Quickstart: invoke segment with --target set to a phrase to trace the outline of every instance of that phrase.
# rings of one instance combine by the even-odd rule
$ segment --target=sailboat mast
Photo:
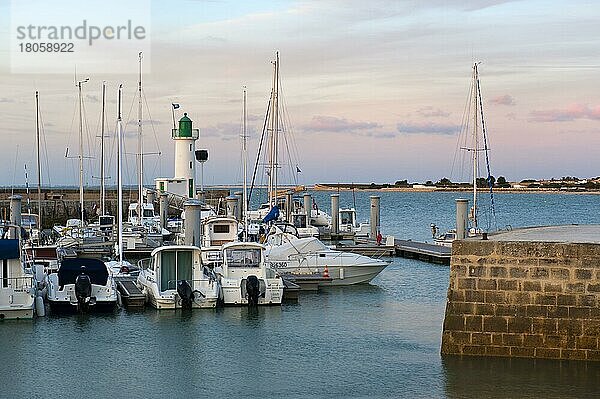
[[[244,241],[247,241],[248,221],[248,208],[247,185],[247,165],[248,161],[247,146],[247,95],[246,86],[244,86],[243,91],[243,118],[242,141],[243,167],[243,207],[244,227],[244,231],[243,235]]]
[[[42,218],[41,195],[41,173],[40,150],[40,125],[39,118],[40,114],[39,105],[39,95],[38,91],[35,92],[36,108],[36,136],[37,158],[37,165],[38,185],[37,189],[38,193],[38,199],[37,197],[38,207],[38,220],[39,224],[37,228],[42,229]]]
[[[274,130],[273,134],[274,138],[274,166],[273,164],[274,172],[274,205],[278,204],[277,203],[278,189],[278,183],[279,151],[278,147],[279,133],[279,111],[278,107],[279,89],[279,54],[280,53],[276,52],[275,73],[275,80],[274,113]]]
[[[478,91],[478,80],[477,63],[475,63],[473,67],[473,105],[474,109],[473,118],[473,197],[472,220],[472,226],[475,230],[477,227],[477,188],[478,166]]]
[[[274,183],[274,165],[275,161],[274,146],[274,129],[275,107],[276,89],[275,85],[276,75],[276,62],[273,63],[274,68],[273,73],[273,82],[271,96],[271,100],[269,120],[269,124],[267,129],[270,133],[269,138],[269,142],[268,149],[269,147],[268,190],[268,198],[271,208],[274,204],[274,189],[273,191]]]
[[[102,86],[102,100],[101,123],[101,158],[100,169],[101,191],[101,215],[106,215],[105,204],[106,197],[105,194],[105,169],[104,154],[105,122],[105,97],[106,83],[107,82],[103,81]]]
[[[138,92],[138,218],[137,218],[139,225],[142,221],[143,211],[143,191],[143,149],[142,126],[142,51],[139,54],[139,69]]]
[[[123,143],[122,121],[121,112],[122,84],[120,84],[118,91],[118,107],[117,130],[117,170],[118,210],[117,215],[118,235],[117,239],[118,257],[119,264],[123,261],[122,247],[123,225],[123,203],[122,180],[122,165]]]
[[[83,186],[84,182],[83,163],[83,107],[82,88],[82,84],[88,82],[90,78],[86,78],[86,79],[82,81],[78,81],[77,85],[78,89],[79,109],[79,171],[79,185],[80,199],[81,223],[83,227],[84,221],[84,190]]]

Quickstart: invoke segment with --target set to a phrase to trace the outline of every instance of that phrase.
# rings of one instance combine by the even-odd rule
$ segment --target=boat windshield
[[[245,248],[243,249],[226,249],[225,251],[227,263],[228,267],[233,267],[256,268],[260,266],[261,254],[261,250],[257,248]]]
[[[148,217],[151,218],[155,216],[154,213],[154,211],[150,209],[144,209],[143,212],[144,217]]]
[[[21,225],[25,228],[33,228],[37,227],[37,215],[27,214],[23,214],[22,217]]]

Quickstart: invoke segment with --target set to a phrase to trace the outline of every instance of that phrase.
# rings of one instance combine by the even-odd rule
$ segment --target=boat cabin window
[[[227,224],[215,224],[213,227],[214,234],[215,233],[229,233],[230,231],[230,226]]]
[[[136,217],[136,219],[138,215],[137,210],[130,210],[130,217]]]
[[[144,217],[154,217],[154,213],[153,210],[149,209],[144,209],[143,212]]]
[[[21,225],[25,228],[33,228],[37,227],[37,219],[36,215],[27,214],[23,214],[22,217]]]
[[[176,289],[176,282],[179,280],[186,280],[192,283],[192,264],[193,260],[192,251],[188,250],[180,250],[174,251],[162,251],[161,255],[160,272],[160,281],[161,291],[165,291],[171,289]]]
[[[348,212],[340,212],[340,216],[341,224],[353,224],[353,222],[352,213]]]
[[[227,263],[228,267],[244,267],[242,268],[258,267],[260,266],[261,254],[261,250],[257,248],[246,248],[242,249],[226,249],[225,251]]]
[[[301,228],[306,228],[307,225],[306,220],[306,215],[298,214],[294,215],[293,216],[293,223],[296,227]]]

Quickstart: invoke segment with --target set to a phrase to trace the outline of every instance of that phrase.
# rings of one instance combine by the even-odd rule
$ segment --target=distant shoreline
[[[353,188],[346,186],[339,186],[341,187],[319,184],[312,186],[307,186],[308,189],[316,191],[342,191],[346,192],[350,191],[365,192],[371,191],[372,192],[466,192],[471,193],[474,188],[458,188],[436,187],[394,187],[372,188]],[[579,195],[583,194],[600,195],[600,190],[564,190],[552,188],[494,188],[493,193],[520,194],[529,194],[533,193],[544,194],[570,194]],[[489,190],[486,188],[480,188],[478,191],[482,193]]]

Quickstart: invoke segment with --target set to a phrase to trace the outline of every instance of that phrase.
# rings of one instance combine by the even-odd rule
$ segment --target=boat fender
[[[40,296],[36,296],[35,301],[35,310],[38,317],[44,317],[45,315],[45,310],[44,301],[42,297]]]
[[[119,308],[122,308],[123,306],[122,300],[122,296],[120,291],[117,291],[117,304]]]

